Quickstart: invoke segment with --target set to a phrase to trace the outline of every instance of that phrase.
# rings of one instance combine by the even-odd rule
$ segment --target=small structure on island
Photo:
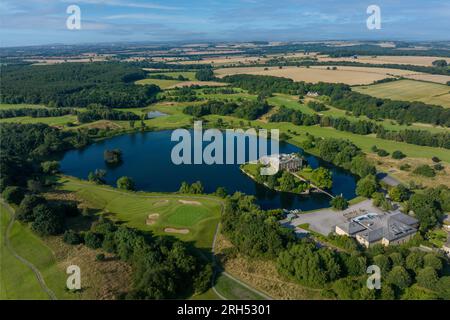
[[[284,170],[292,172],[295,172],[301,169],[305,161],[302,157],[295,153],[289,154],[280,154],[272,155],[265,157],[261,158],[261,162],[269,165],[273,167],[279,166],[279,170]]]

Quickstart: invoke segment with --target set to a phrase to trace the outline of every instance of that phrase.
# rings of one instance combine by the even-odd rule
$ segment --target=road
[[[12,246],[9,239],[9,235],[14,224],[15,220],[15,214],[14,209],[9,206],[2,198],[0,202],[9,213],[11,217],[4,236],[4,241],[5,245],[12,255],[21,262],[31,269],[44,292],[46,292],[51,300],[57,300],[57,298],[53,291],[47,286],[44,279],[42,275],[36,266],[17,253]]]

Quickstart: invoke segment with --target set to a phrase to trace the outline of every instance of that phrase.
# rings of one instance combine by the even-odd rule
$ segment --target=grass
[[[33,233],[28,227],[17,222],[15,222],[10,234],[10,241],[11,245],[18,254],[26,259],[36,266],[42,274],[48,287],[54,292],[59,299],[69,299],[75,297],[65,290],[66,280],[66,276],[64,272],[57,264],[52,251],[43,240]],[[33,272],[26,266],[14,257],[5,247],[3,235],[10,220],[9,214],[3,205],[0,206],[1,218],[1,232],[2,236],[0,241],[1,247],[1,256],[0,281],[1,285],[0,294],[0,299],[48,299],[47,295],[40,286]]]
[[[244,286],[238,283],[232,279],[224,275],[220,275],[216,280],[216,290],[223,296],[228,299],[233,300],[266,300],[262,296],[250,290]]]
[[[396,100],[411,101],[420,101],[426,103],[439,105],[450,108],[450,86],[434,83],[410,80],[400,80],[398,81],[390,82],[367,86],[354,87],[353,90],[365,94],[371,95],[380,98],[384,98]]]
[[[158,193],[134,192],[123,192],[107,186],[101,186],[73,178],[63,176],[60,180],[60,189],[63,190],[76,192],[77,196],[86,201],[95,208],[102,210],[103,214],[113,219],[122,221],[131,227],[146,231],[152,231],[156,234],[165,235],[171,235],[184,241],[193,242],[197,248],[211,248],[213,237],[220,215],[221,207],[219,198],[204,195],[200,197],[189,195],[174,195]],[[182,228],[189,229],[189,234],[165,233],[165,228]],[[151,214],[159,214],[155,222],[150,225],[146,223],[147,219]],[[181,199],[199,202],[197,204],[184,204],[179,201]]]
[[[158,86],[162,89],[164,89],[172,86],[177,84],[178,83],[182,82],[183,81],[175,80],[155,79],[143,79],[135,82],[137,84],[142,85],[146,85],[153,84]]]
[[[43,105],[29,104],[8,104],[0,103],[0,109],[16,109],[27,108],[38,109],[47,108],[47,107]]]
[[[64,115],[66,116],[54,117],[42,117],[36,118],[27,116],[23,117],[19,117],[11,118],[0,119],[0,123],[7,122],[12,122],[26,124],[43,123],[52,126],[64,126],[69,122],[76,122],[77,120],[77,116],[73,115]]]

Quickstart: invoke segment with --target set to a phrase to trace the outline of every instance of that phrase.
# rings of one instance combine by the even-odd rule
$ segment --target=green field
[[[0,109],[16,109],[27,108],[38,109],[47,108],[47,107],[43,105],[29,104],[4,104],[0,103]]]
[[[353,90],[362,93],[381,98],[386,98],[395,100],[412,101],[420,101],[426,103],[439,105],[450,108],[450,86],[434,83],[410,80],[401,80],[397,81],[365,86],[354,87]]]
[[[177,84],[178,83],[182,82],[183,81],[175,80],[155,79],[143,79],[135,82],[137,84],[142,85],[146,85],[153,84],[158,86],[162,89],[164,89],[172,86]]]
[[[11,245],[18,254],[36,266],[43,276],[48,287],[54,292],[58,299],[73,299],[77,297],[75,294],[71,294],[65,290],[66,282],[66,275],[63,269],[57,266],[53,253],[43,240],[36,235],[27,227],[15,221],[9,236]],[[2,203],[0,206],[1,229],[0,250],[0,299],[50,299],[40,286],[35,275],[30,268],[14,257],[5,245],[4,240],[6,229],[11,217]]]
[[[62,190],[75,191],[79,197],[85,200],[104,214],[116,220],[124,221],[127,225],[141,230],[152,231],[156,234],[174,236],[184,241],[193,241],[197,248],[211,249],[216,226],[219,220],[221,208],[221,199],[211,196],[180,195],[139,192],[123,192],[107,186],[101,186],[73,178],[63,177],[60,181]],[[165,232],[165,228],[188,229],[190,233],[182,234]],[[150,214],[154,216],[151,224],[146,224]],[[182,203],[182,201],[194,201],[191,203]]]
[[[35,117],[37,118],[27,116],[23,117],[19,117],[11,118],[0,119],[0,123],[5,122],[13,122],[27,124],[42,123],[47,124],[51,126],[64,126],[69,122],[73,122],[71,123],[77,122],[77,116],[73,115],[64,115],[66,116],[56,117]]]

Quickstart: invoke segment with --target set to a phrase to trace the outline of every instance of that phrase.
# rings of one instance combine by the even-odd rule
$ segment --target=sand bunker
[[[165,205],[169,203],[169,200],[165,199],[166,200],[160,200],[154,203],[153,206],[160,206]]]
[[[169,233],[186,234],[190,233],[189,232],[189,229],[182,229],[170,228],[166,228],[165,227],[164,232]]]
[[[181,200],[178,201],[183,204],[194,205],[201,205],[201,203],[197,201]]]
[[[155,224],[159,217],[159,214],[157,213],[151,213],[153,214],[149,214],[147,219],[146,222],[147,225],[151,225]]]

